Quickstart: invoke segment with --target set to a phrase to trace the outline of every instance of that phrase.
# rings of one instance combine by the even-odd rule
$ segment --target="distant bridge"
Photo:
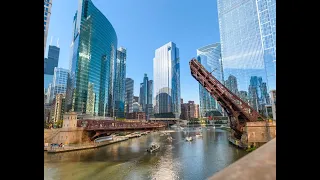
[[[84,128],[84,130],[89,132],[90,139],[92,140],[101,135],[106,134],[110,134],[114,132],[125,131],[149,130],[160,129],[164,128],[166,125],[163,123],[155,123],[135,122],[116,121],[106,120],[78,120],[77,122],[77,126],[80,127]]]

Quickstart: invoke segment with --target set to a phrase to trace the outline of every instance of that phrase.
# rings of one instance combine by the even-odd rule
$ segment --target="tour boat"
[[[160,145],[156,144],[153,144],[146,150],[151,153],[159,149],[160,149]]]

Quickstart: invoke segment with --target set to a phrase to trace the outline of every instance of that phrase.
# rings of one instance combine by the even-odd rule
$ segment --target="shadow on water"
[[[45,179],[143,179],[205,179],[247,154],[245,151],[236,148],[227,142],[228,135],[226,131],[217,129],[210,129],[202,128],[203,138],[196,138],[195,135],[200,130],[191,128],[187,131],[179,131],[170,133],[173,138],[172,142],[167,141],[167,136],[160,136],[159,132],[148,135],[99,148],[70,152],[52,154],[44,153],[44,169]],[[157,143],[161,146],[159,151],[151,153],[145,151],[152,143]],[[186,142],[185,138],[188,134],[195,139],[191,142]]]

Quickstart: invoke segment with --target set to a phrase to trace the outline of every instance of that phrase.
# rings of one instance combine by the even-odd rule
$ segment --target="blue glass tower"
[[[48,58],[45,58],[44,61],[44,74],[53,75],[54,73],[54,68],[57,67],[58,67],[59,58],[60,48],[56,46],[49,45]]]
[[[251,77],[255,76],[260,78],[261,84],[265,84],[265,91],[276,89],[276,70],[275,72],[276,64],[276,14],[275,10],[276,0],[218,0],[218,11],[221,47],[224,76],[225,80],[230,79],[234,82],[237,82],[236,94],[241,96],[244,100],[248,94],[248,101],[253,108],[263,108],[261,102],[254,100],[259,98],[257,93],[253,93]]]
[[[153,80],[149,80],[149,79],[147,75],[148,74],[144,74],[143,83],[140,83],[140,93],[139,102],[142,107],[142,111],[146,113],[146,117],[148,118],[150,114],[152,114],[153,107],[152,103],[153,87]]]
[[[220,43],[214,43],[216,44],[211,44],[197,49],[197,60],[210,72],[212,72],[212,74],[215,78],[221,82],[223,82],[223,74],[221,64],[221,47]],[[200,113],[201,117],[207,117],[209,112],[216,110],[218,110],[222,113],[222,109],[221,107],[216,101],[207,91],[202,85],[199,85],[199,89],[200,109]]]
[[[71,110],[76,112],[80,112],[96,116],[111,116],[113,100],[114,63],[116,59],[117,36],[113,27],[106,17],[95,7],[91,0],[80,0],[79,3],[78,9],[74,17],[73,28],[74,26],[71,50],[70,69],[70,78],[68,82],[67,103],[67,110]]]
[[[126,49],[121,47],[117,50],[117,55],[115,64],[115,68],[114,73],[115,71],[114,88],[114,116],[121,118],[124,118],[125,106],[125,88],[126,68]]]

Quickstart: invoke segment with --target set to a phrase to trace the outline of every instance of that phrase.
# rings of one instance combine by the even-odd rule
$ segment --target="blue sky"
[[[175,42],[180,52],[181,97],[185,101],[192,100],[199,104],[199,97],[198,82],[191,76],[188,62],[194,57],[196,57],[196,49],[212,43],[219,42],[219,29],[217,13],[217,5],[215,0],[92,0],[96,7],[103,13],[113,26],[117,34],[118,40],[118,46],[124,46],[127,50],[127,77],[134,79],[134,94],[139,96],[139,85],[142,81],[145,73],[147,73],[149,78],[153,80],[153,61],[155,50],[170,41]],[[56,46],[58,37],[59,39],[60,55],[58,67],[69,68],[70,47],[72,34],[72,25],[73,17],[78,5],[78,0],[53,0],[52,13],[50,21],[47,45],[49,45],[52,37],[52,44]]]

